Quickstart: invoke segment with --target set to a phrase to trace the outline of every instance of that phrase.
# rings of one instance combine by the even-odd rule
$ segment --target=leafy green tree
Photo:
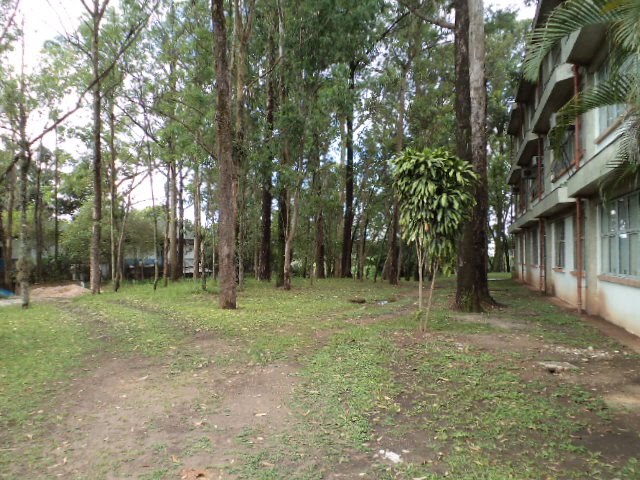
[[[430,261],[432,278],[426,315],[421,325],[422,331],[428,320],[436,275],[439,268],[444,267],[455,256],[457,242],[462,224],[474,202],[473,187],[478,178],[471,164],[450,154],[445,150],[440,148],[433,150],[426,149],[422,151],[408,149],[393,159],[393,168],[394,185],[398,196],[400,207],[400,221],[402,236],[406,241],[415,244],[418,261],[419,287],[419,312],[422,312],[423,273],[426,260]]]

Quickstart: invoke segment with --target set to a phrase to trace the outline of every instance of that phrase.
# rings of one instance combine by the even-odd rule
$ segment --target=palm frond
[[[592,25],[610,25],[622,20],[621,8],[611,8],[610,4],[615,0],[568,0],[555,9],[550,15],[545,25],[535,29],[529,36],[527,43],[529,47],[524,63],[524,77],[531,81],[536,81],[543,61],[546,56],[558,42],[572,33]],[[637,2],[637,0],[622,0],[622,3]]]
[[[630,93],[636,82],[636,76],[630,73],[612,76],[607,80],[574,96],[569,102],[559,110],[556,119],[556,126],[549,134],[551,145],[556,150],[560,148],[565,137],[566,133],[570,126],[574,124],[577,117],[594,109],[606,106],[626,103]]]
[[[615,158],[608,165],[615,168],[620,167],[626,167],[628,174],[637,174],[640,170],[640,111],[636,108],[631,110],[626,114],[625,119],[620,129],[620,138]]]

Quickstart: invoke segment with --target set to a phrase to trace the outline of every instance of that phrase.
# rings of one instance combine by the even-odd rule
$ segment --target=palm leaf
[[[576,95],[558,111],[556,119],[556,126],[549,134],[551,145],[557,151],[561,146],[569,127],[574,124],[577,117],[596,108],[619,104],[626,103],[630,92],[634,87],[637,77],[630,73],[613,76],[603,82]]]
[[[611,8],[612,0],[569,0],[553,10],[544,26],[535,29],[529,36],[527,43],[529,47],[524,64],[524,77],[531,81],[537,81],[540,67],[546,56],[558,42],[572,33],[592,25],[611,25],[621,20],[622,8]],[[620,3],[637,2],[637,0],[625,0]],[[627,33],[626,27],[623,32]]]

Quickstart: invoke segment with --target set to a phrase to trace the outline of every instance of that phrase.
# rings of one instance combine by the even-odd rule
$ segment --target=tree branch
[[[17,12],[20,1],[21,0],[16,0],[13,11],[8,19],[6,24],[4,28],[3,29],[2,34],[0,34],[0,43],[1,45],[8,33],[11,26],[14,22],[15,17]]]
[[[398,3],[409,10],[412,14],[424,21],[430,24],[449,30],[454,30],[455,25],[445,20],[434,18],[428,17],[419,12],[420,7],[416,7],[410,4],[405,0],[398,0]]]

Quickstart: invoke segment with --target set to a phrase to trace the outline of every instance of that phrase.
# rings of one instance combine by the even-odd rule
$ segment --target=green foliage
[[[408,242],[416,242],[433,260],[444,260],[452,257],[455,250],[455,241],[462,223],[474,201],[472,194],[472,187],[477,177],[469,163],[458,158],[441,149],[419,151],[412,149],[407,149],[392,161],[393,167],[394,185],[400,205],[400,221],[403,239]]]

